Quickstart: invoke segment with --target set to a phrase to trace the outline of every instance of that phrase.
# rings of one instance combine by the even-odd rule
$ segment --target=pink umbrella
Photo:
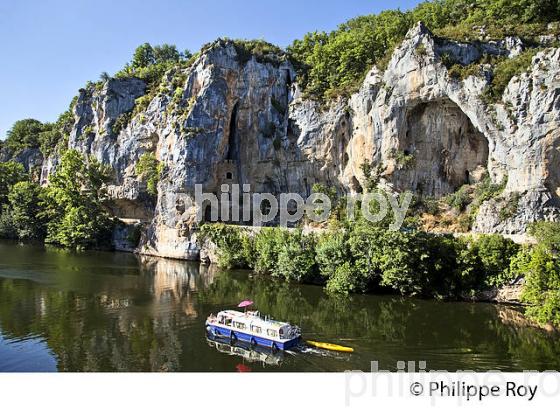
[[[247,307],[253,304],[253,301],[249,300],[245,300],[239,303],[238,307],[243,308]]]

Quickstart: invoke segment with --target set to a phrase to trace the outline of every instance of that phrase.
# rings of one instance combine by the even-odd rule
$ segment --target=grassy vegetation
[[[263,40],[249,40],[235,39],[237,40],[224,39],[224,41],[231,41],[236,49],[238,61],[239,61],[241,65],[244,65],[254,57],[257,62],[262,63],[269,63],[277,66],[287,60],[287,55],[281,48]]]
[[[501,99],[505,89],[512,78],[525,72],[529,69],[532,59],[539,50],[540,49],[530,49],[523,52],[519,55],[513,58],[504,58],[497,60],[494,66],[492,80],[490,86],[483,92],[483,99],[489,104],[497,102]]]

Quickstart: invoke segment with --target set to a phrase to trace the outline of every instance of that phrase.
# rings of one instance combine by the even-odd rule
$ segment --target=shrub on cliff
[[[493,77],[490,86],[484,91],[483,98],[488,103],[493,103],[500,100],[506,88],[510,81],[514,76],[519,75],[527,71],[531,65],[532,59],[539,50],[537,49],[530,49],[523,52],[517,56],[512,58],[502,58],[496,63],[493,72]]]
[[[153,196],[157,196],[157,188],[163,168],[163,164],[158,160],[153,153],[144,153],[140,158],[135,167],[135,171],[138,176],[142,178],[142,180],[146,182],[147,186],[147,192]]]
[[[40,144],[40,139],[39,137],[42,132],[49,130],[51,126],[34,119],[24,119],[15,122],[11,128],[7,133],[7,137],[5,143],[6,147],[10,149],[12,153],[16,154],[26,148],[39,148]]]

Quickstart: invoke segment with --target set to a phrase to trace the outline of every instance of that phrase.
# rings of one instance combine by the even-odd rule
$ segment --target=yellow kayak
[[[344,352],[352,352],[355,350],[352,348],[343,346],[329,343],[313,341],[306,341],[307,344],[318,348],[335,351]]]

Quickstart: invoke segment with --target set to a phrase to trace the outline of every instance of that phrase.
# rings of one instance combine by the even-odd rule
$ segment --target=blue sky
[[[2,42],[2,58],[0,66],[0,139],[15,121],[24,118],[36,118],[42,121],[52,121],[67,108],[72,98],[87,80],[97,80],[103,71],[113,74],[129,61],[134,48],[143,42],[176,44],[180,50],[189,49],[194,52],[203,44],[222,36],[234,38],[261,38],[284,47],[308,31],[321,30],[330,31],[349,18],[393,8],[409,9],[419,0],[394,0],[390,2],[366,0],[287,0],[270,2],[261,0],[215,1],[167,0],[147,1],[133,0],[2,0],[0,4],[0,38]]]

